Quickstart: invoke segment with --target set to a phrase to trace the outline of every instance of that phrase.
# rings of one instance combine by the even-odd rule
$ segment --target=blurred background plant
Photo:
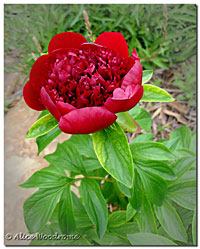
[[[71,31],[80,33],[88,39],[90,35],[85,26],[83,11],[85,10],[89,17],[91,28],[96,37],[104,31],[121,32],[124,36],[128,43],[130,55],[134,47],[140,57],[144,69],[161,69],[165,71],[177,66],[177,63],[184,63],[178,66],[183,69],[179,72],[175,71],[173,85],[183,90],[183,96],[179,96],[179,100],[189,100],[190,104],[195,105],[196,81],[196,56],[196,5],[181,4],[171,5],[146,5],[142,4],[130,5],[109,4],[71,5],[27,4],[5,4],[5,55],[15,59],[5,63],[5,68],[6,72],[20,72],[25,75],[23,85],[27,80],[32,65],[42,52],[46,53],[48,48],[48,44],[50,40],[55,34],[66,31]],[[156,85],[160,85],[163,81],[158,77],[154,81]]]

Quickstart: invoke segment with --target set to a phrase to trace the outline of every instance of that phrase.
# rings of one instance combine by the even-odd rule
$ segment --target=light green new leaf
[[[142,97],[141,101],[148,102],[171,102],[175,100],[169,93],[162,89],[156,86],[147,84],[148,85],[143,85],[144,91],[143,97]]]
[[[139,125],[137,123],[131,116],[128,112],[121,112],[116,114],[118,118],[117,118],[116,122],[120,125],[122,129],[128,132],[135,133],[137,133],[140,129]]]
[[[158,161],[164,160],[168,161],[176,159],[175,155],[164,145],[160,143],[156,142],[139,142],[137,143],[131,143],[130,146],[131,151],[133,158],[133,160],[160,160]]]
[[[26,182],[18,186],[25,188],[50,188],[61,187],[65,185],[67,183],[71,181],[67,176],[63,169],[63,168],[56,167],[52,165],[48,167],[47,167],[35,172]]]
[[[26,138],[33,138],[45,135],[58,126],[58,122],[51,114],[47,114],[36,121],[31,127],[26,136]]]
[[[161,245],[159,246],[170,245],[177,245],[177,244],[167,238],[164,237],[156,234],[150,233],[136,233],[134,234],[127,234],[128,238],[132,245],[137,246],[144,246],[144,245],[148,246],[155,245],[153,246]]]
[[[142,83],[143,84],[148,83],[146,82],[150,81],[151,77],[152,79],[153,74],[153,70],[143,70]]]
[[[126,186],[131,188],[133,184],[133,162],[128,143],[126,136],[120,126],[115,122],[114,124],[107,128],[98,132],[92,134],[94,148],[98,158],[103,168],[113,177],[120,182]]]
[[[45,226],[52,214],[57,204],[59,198],[62,192],[63,188],[53,188],[49,189],[40,189],[35,193],[28,198],[24,203],[24,208],[23,206],[24,212],[24,217],[25,223],[28,229],[29,233],[35,233],[39,232],[42,228],[44,226]]]
[[[169,236],[175,240],[186,242],[187,242],[188,238],[184,226],[180,217],[173,206],[168,202],[166,200],[161,207],[156,207],[155,205],[155,209],[156,215],[162,227]]]
[[[86,211],[93,224],[95,225],[97,231],[98,237],[102,238],[105,232],[107,227],[108,217],[108,212],[106,202],[101,192],[100,188],[98,184],[95,180],[89,179],[84,179],[81,181],[80,190],[80,194],[83,200],[83,203]]]
[[[58,215],[58,220],[60,228],[63,234],[72,234],[75,232],[76,228],[76,224],[74,216],[72,200],[70,185],[68,184],[64,190],[61,196],[59,204]]]

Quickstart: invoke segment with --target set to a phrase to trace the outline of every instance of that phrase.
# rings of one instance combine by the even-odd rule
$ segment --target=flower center
[[[123,58],[110,49],[102,47],[95,46],[95,48],[87,46],[81,50],[75,49],[68,49],[60,51],[55,51],[55,54],[50,55],[49,62],[49,70],[48,74],[49,78],[45,88],[54,102],[61,101],[72,105],[77,108],[81,108],[89,106],[102,106],[108,97],[112,97],[114,89],[121,87],[123,78],[127,72],[127,60]]]

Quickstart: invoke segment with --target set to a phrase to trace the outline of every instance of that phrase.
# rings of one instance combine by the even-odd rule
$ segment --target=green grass
[[[105,31],[121,32],[124,36],[128,43],[130,52],[135,47],[139,55],[144,68],[152,69],[159,68],[167,68],[175,63],[184,61],[196,53],[196,5],[182,5],[178,4],[174,5],[141,5],[98,4],[82,5],[71,5],[27,4],[5,4],[5,54],[16,53],[19,60],[19,65],[12,66],[10,69],[15,70],[19,70],[27,74],[34,61],[32,54],[33,52],[37,58],[40,54],[32,38],[36,37],[43,52],[47,52],[48,43],[55,34],[66,31],[71,31],[80,33],[88,39],[83,16],[82,11],[86,10],[90,18],[91,28],[96,36]]]

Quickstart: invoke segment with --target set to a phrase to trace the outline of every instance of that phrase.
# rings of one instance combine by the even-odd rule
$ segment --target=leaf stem
[[[91,179],[102,180],[112,182],[112,178],[107,179],[107,178],[102,177],[90,176],[86,176],[79,178],[74,178],[76,179],[72,178],[71,177],[72,181],[69,183],[75,183],[73,182],[79,181],[83,179],[88,179],[86,178]]]

